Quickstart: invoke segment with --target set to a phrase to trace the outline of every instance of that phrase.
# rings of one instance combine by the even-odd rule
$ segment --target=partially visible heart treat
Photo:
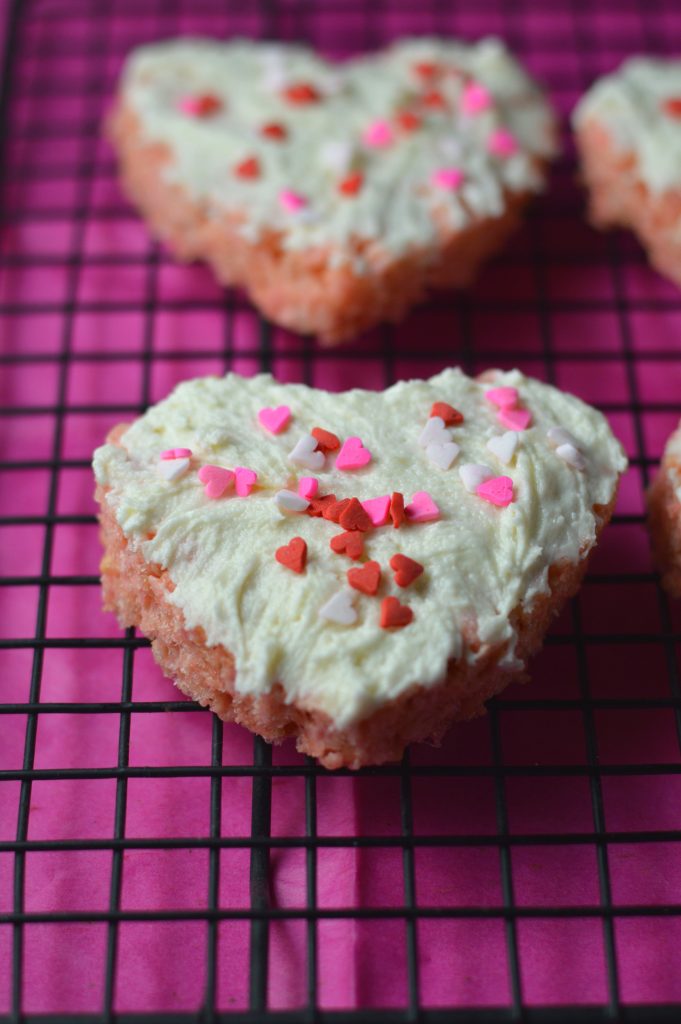
[[[190,697],[274,742],[295,736],[299,748],[329,768],[362,766],[398,759],[410,741],[438,741],[451,724],[483,713],[485,701],[524,674],[527,658],[541,643],[551,619],[578,587],[590,552],[610,515],[626,460],[603,415],[577,399],[515,371],[491,371],[476,380],[450,368],[430,379],[401,382],[380,393],[356,389],[336,395],[299,384],[278,384],[270,375],[209,377],[186,382],[134,423],[117,427],[93,456],[104,553],[102,576],[105,608],[115,612],[122,626],[136,626],[151,639],[154,656],[165,673]],[[432,447],[455,445],[454,461],[433,459]],[[508,414],[524,412],[513,429],[515,444],[508,444]],[[285,409],[273,419],[263,411]]]
[[[664,587],[674,597],[681,598],[681,423],[667,440],[659,471],[648,492],[648,522],[655,561],[661,574]]]
[[[596,81],[577,106],[573,119],[583,178],[589,193],[590,217],[596,227],[626,226],[632,229],[646,249],[651,265],[681,287],[681,59],[667,60],[648,57],[636,57],[628,60],[615,72]]]
[[[221,283],[243,286],[256,304],[271,320],[332,345],[382,320],[397,321],[431,289],[468,286],[484,259],[503,245],[531,195],[543,188],[547,161],[557,151],[554,116],[541,91],[496,38],[470,44],[421,37],[398,42],[384,52],[331,65],[303,46],[237,40],[177,39],[142,47],[128,57],[108,130],[118,155],[123,188],[152,228],[180,260],[206,260]]]

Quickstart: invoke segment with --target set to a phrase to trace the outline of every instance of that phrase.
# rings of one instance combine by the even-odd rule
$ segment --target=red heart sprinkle
[[[363,553],[363,540],[360,532],[354,531],[347,531],[333,537],[330,542],[330,547],[335,553],[347,555],[350,559],[355,560],[359,559]]]
[[[288,134],[286,127],[277,123],[267,123],[261,127],[261,134],[265,137],[277,141],[282,141],[286,139]]]
[[[446,426],[457,426],[464,422],[464,415],[447,403],[443,402],[436,402],[431,406],[430,417],[438,417],[442,418]]]
[[[374,596],[377,592],[380,583],[381,571],[379,563],[372,561],[368,561],[360,568],[352,568],[347,571],[347,577],[349,585],[355,589],[369,596]]]
[[[446,102],[443,96],[440,92],[434,90],[425,94],[422,99],[424,105],[432,109],[442,109],[446,107]]]
[[[325,509],[336,503],[336,497],[333,493],[312,498],[305,512],[312,517],[319,517],[323,516]]]
[[[322,514],[324,519],[337,523],[339,522],[341,513],[350,503],[350,499],[344,499],[340,500],[335,500],[324,508]]]
[[[393,524],[393,528],[399,528],[406,518],[404,507],[404,498],[401,492],[393,492],[391,497],[390,510],[390,514]]]
[[[283,97],[290,102],[296,104],[305,104],[318,102],[322,98],[317,89],[310,83],[302,82],[300,83],[295,83],[287,87],[283,92]]]
[[[307,554],[307,546],[305,541],[299,537],[294,537],[289,544],[283,546],[277,549],[275,553],[275,558],[279,563],[297,573],[302,573],[305,567]]]
[[[356,530],[365,532],[371,529],[373,525],[371,519],[357,498],[353,497],[345,508],[341,511],[338,521],[344,530]]]
[[[396,597],[390,596],[383,599],[381,604],[380,619],[380,626],[385,629],[392,628],[400,628],[409,624],[413,619],[413,612],[408,606],[402,605]]]
[[[256,157],[251,157],[238,164],[235,168],[235,173],[238,177],[246,179],[254,179],[260,177],[260,164]]]
[[[311,432],[312,436],[317,440],[317,448],[325,454],[329,452],[337,450],[340,446],[340,440],[335,434],[320,427],[315,427]]]
[[[349,175],[339,182],[338,187],[338,191],[342,194],[348,196],[353,196],[357,194],[363,185],[364,177],[360,172],[356,172]]]
[[[198,116],[208,116],[220,110],[222,106],[221,100],[216,96],[209,94],[203,94],[195,98],[195,106]]]
[[[399,111],[396,116],[396,123],[405,131],[410,132],[418,129],[421,125],[421,119],[415,114],[410,111]]]
[[[400,553],[396,553],[390,560],[390,567],[395,571],[394,579],[398,586],[406,588],[417,578],[423,573],[424,569],[422,565],[416,561]]]
[[[439,70],[438,65],[432,62],[420,62],[413,65],[414,72],[420,77],[427,80],[435,77]]]
[[[681,97],[671,97],[662,102],[662,106],[665,113],[672,118],[681,118]]]

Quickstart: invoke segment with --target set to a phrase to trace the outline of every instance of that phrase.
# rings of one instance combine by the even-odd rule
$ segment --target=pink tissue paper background
[[[112,155],[99,127],[125,53],[138,43],[180,33],[308,38],[331,56],[342,56],[407,33],[501,34],[545,83],[562,116],[593,78],[641,48],[664,53],[681,31],[681,12],[671,4],[387,3],[374,11],[354,3],[190,4],[32,0],[21,9],[11,47],[0,234],[0,401],[0,1018],[12,1008],[13,921],[23,920],[20,984],[14,995],[25,1013],[198,1011],[206,999],[224,1013],[249,1008],[249,958],[253,737],[184,701],[153,663],[148,646],[132,643],[100,607],[97,534],[89,459],[109,428],[195,374],[257,371],[265,354],[277,378],[338,390],[360,384],[371,389],[460,362],[469,372],[513,364],[602,407],[631,458],[613,525],[606,531],[580,595],[556,623],[532,668],[532,682],[509,689],[487,717],[452,731],[440,749],[415,745],[406,766],[355,775],[314,772],[289,744],[272,750],[269,959],[268,1008],[294,1010],[308,1005],[308,939],[316,938],[317,1001],[321,1008],[478,1007],[681,1002],[680,918],[664,909],[680,902],[679,648],[681,608],[663,596],[653,572],[643,518],[643,491],[681,410],[681,295],[653,271],[630,236],[600,236],[586,225],[568,132],[551,182],[509,249],[490,264],[469,294],[437,296],[395,329],[377,329],[347,348],[328,352],[275,326],[268,337],[245,295],[221,290],[202,266],[179,266],[156,246],[118,189]],[[106,961],[116,952],[115,981],[107,1004]],[[305,917],[316,886],[318,916],[312,928]],[[220,912],[214,929],[206,920],[211,893]],[[113,876],[119,927],[109,929]],[[14,900],[15,872],[23,871],[23,904]],[[616,987],[608,987],[610,942],[614,948]],[[211,808],[221,842],[210,848]],[[413,884],[415,917],[403,912]],[[409,976],[411,946],[416,948],[417,972]],[[215,955],[214,993],[206,969]]]

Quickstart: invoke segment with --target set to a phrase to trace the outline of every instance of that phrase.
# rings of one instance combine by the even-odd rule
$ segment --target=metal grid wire
[[[0,317],[10,333],[37,313],[57,317],[59,335],[53,351],[3,350],[3,373],[22,365],[55,376],[55,401],[35,405],[28,394],[2,408],[4,418],[48,417],[52,427],[51,450],[43,456],[4,457],[0,472],[47,473],[45,508],[1,517],[0,528],[40,527],[44,534],[38,572],[0,577],[3,594],[28,587],[38,591],[35,633],[2,638],[0,649],[31,652],[28,700],[0,704],[0,735],[25,722],[22,765],[0,771],[0,785],[20,784],[15,835],[0,838],[0,854],[12,856],[11,897],[0,917],[12,934],[0,970],[9,973],[8,1002],[1,1023],[33,1018],[25,996],[30,962],[26,929],[40,925],[102,924],[106,931],[101,1005],[83,1020],[171,1020],[161,1012],[117,1013],[116,996],[120,927],[126,922],[200,921],[205,929],[205,988],[200,1012],[176,1012],[172,1020],[425,1021],[679,1020],[681,1003],[641,1007],[623,994],[622,940],[616,937],[618,921],[673,920],[681,911],[681,901],[630,905],[614,900],[610,851],[636,842],[644,872],[647,848],[681,841],[681,827],[607,828],[603,785],[606,780],[680,775],[681,704],[676,653],[681,632],[651,570],[592,572],[590,589],[625,588],[630,601],[655,604],[660,628],[589,630],[582,599],[573,601],[564,630],[551,634],[547,647],[574,659],[578,693],[570,698],[507,696],[490,706],[491,757],[487,762],[417,762],[408,753],[402,764],[359,773],[358,779],[389,779],[399,787],[399,809],[394,834],[375,836],[370,828],[329,836],[318,833],[319,786],[327,774],[309,761],[278,764],[268,745],[256,737],[250,763],[225,762],[224,726],[213,717],[210,760],[202,765],[153,767],[129,763],[132,719],[158,712],[208,714],[182,701],[133,699],[134,674],[147,641],[129,629],[124,635],[55,637],[48,630],[49,608],[71,587],[97,599],[97,575],[54,573],[55,533],[62,525],[93,528],[94,515],[60,512],[59,493],[66,473],[87,470],[89,460],[64,454],[69,417],[98,415],[112,423],[138,414],[157,397],[152,374],[161,363],[218,362],[227,370],[238,358],[276,372],[290,359],[299,378],[311,382],[325,361],[363,375],[363,363],[379,366],[384,385],[423,361],[443,359],[443,347],[417,326],[433,309],[459,339],[447,356],[469,370],[510,361],[561,384],[563,372],[621,374],[623,392],[599,401],[607,413],[631,423],[634,478],[645,486],[654,462],[646,435],[646,415],[678,416],[681,402],[642,392],[633,314],[681,314],[681,297],[670,288],[643,294],[630,290],[628,271],[643,265],[641,252],[626,238],[584,235],[570,252],[552,244],[581,214],[571,158],[559,162],[553,193],[533,210],[522,244],[494,264],[502,276],[519,270],[531,283],[530,295],[439,295],[426,312],[414,312],[411,334],[384,326],[362,345],[325,353],[307,339],[290,339],[260,319],[257,334],[238,348],[234,326],[241,312],[254,317],[244,296],[231,292],[207,298],[165,296],[158,282],[168,259],[150,242],[136,252],[90,252],[85,244],[97,174],[113,173],[110,153],[100,141],[101,114],[120,58],[138,41],[180,32],[187,12],[214,18],[214,33],[304,39],[352,51],[381,45],[398,14],[412,30],[469,34],[473,5],[400,0],[392,5],[339,0],[223,3],[28,0],[14,3],[9,15],[0,122],[5,147],[33,139],[54,140],[54,159],[40,163],[14,155],[3,162],[3,274],[57,268],[64,275],[59,298],[2,290]],[[481,26],[502,33],[520,57],[541,58],[543,74],[556,95],[580,93],[599,72],[633,49],[663,53],[673,45],[673,6],[659,2],[527,4],[478,0],[473,11]],[[324,1007],[319,995],[320,926],[333,920],[404,924],[405,1005],[386,1009]],[[501,921],[509,976],[507,1004],[486,1008],[484,992],[475,1006],[430,1005],[423,995],[421,929],[425,921]],[[594,922],[602,931],[605,972],[604,997],[582,1007],[579,995],[554,1007],[528,1003],[520,931],[525,921]],[[208,861],[207,902],[203,909],[127,909],[122,899],[125,854],[139,850],[206,850]],[[39,852],[111,852],[108,906],[101,910],[38,911],[25,908],[26,855]],[[32,797],[36,781],[115,780],[114,828],[105,838],[31,838]],[[321,907],[318,898],[318,859],[325,850],[342,847],[402,854],[402,898],[398,906]],[[415,858],[428,847],[498,851],[502,898],[499,906],[424,906],[419,899]],[[210,808],[206,834],[157,838],[130,837],[125,830],[129,788],[133,779],[208,779]],[[595,851],[598,890],[591,905],[521,905],[515,896],[513,858],[515,851],[557,845]],[[488,834],[423,832],[415,828],[414,784],[447,779],[490,780],[495,800],[495,828]],[[508,784],[526,778],[584,780],[590,795],[592,827],[564,832],[514,830],[509,819]],[[112,715],[118,722],[117,761],[109,767],[36,768],[37,736],[48,715]],[[47,652],[72,648],[98,650],[106,660],[122,653],[120,700],[41,700]],[[634,715],[663,710],[673,717],[677,756],[611,764],[599,754],[598,715],[619,710]],[[582,763],[514,763],[505,756],[504,727],[509,717],[547,712],[558,731],[564,715],[577,716],[586,755]],[[593,697],[589,656],[593,647],[633,644],[661,653],[663,680],[652,695]],[[303,1009],[273,1009],[268,995],[270,935],[279,921],[298,921],[305,930],[306,972]],[[247,1007],[229,1011],[218,999],[220,925],[241,921],[249,928]],[[159,316],[208,308],[222,324],[222,343],[160,352],[153,343]],[[142,317],[143,337],[136,353],[75,345],[76,316],[128,313]],[[537,346],[477,350],[477,317],[490,311],[503,318],[531,313],[538,318]],[[606,316],[615,333],[611,349],[561,347],[555,333],[555,317],[563,315]],[[272,853],[284,848],[303,852],[304,878],[295,908],[271,905]],[[273,781],[300,779],[304,788],[304,827],[296,836],[272,834]],[[220,900],[221,852],[245,849],[250,861],[250,906],[226,908]],[[129,297],[87,299],[79,288],[83,272],[129,267],[141,290]],[[241,778],[251,781],[251,836],[224,835],[223,792]],[[556,267],[608,276],[605,294],[556,295],[550,275]],[[139,362],[140,391],[113,405],[107,398],[106,374],[119,360]],[[62,252],[33,252],[21,237],[67,220],[71,242]],[[12,201],[17,189],[46,183],[75,185],[72,204]],[[74,402],[68,383],[80,366],[101,374],[102,401]],[[662,375],[672,374],[679,347],[652,347],[644,353]],[[54,96],[78,101],[76,113],[61,122],[40,113]],[[121,203],[97,206],[97,218],[113,223],[131,215]],[[613,529],[643,529],[641,509],[617,515]],[[69,60],[86,67],[76,86],[69,79]],[[595,18],[611,19],[598,49]],[[577,55],[566,71],[557,58],[569,46]],[[55,1006],[48,1020],[71,1020],[68,1008]],[[542,18],[528,37],[527,21],[541,7]],[[553,17],[560,18],[569,41],[550,27]],[[70,147],[68,161],[60,156],[64,139]]]

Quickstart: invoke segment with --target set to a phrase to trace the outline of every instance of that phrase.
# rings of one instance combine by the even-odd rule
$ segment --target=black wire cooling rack
[[[0,882],[0,932],[9,936],[0,953],[7,1005],[0,1004],[1,1022],[74,1020],[73,1009],[55,998],[41,1014],[32,1009],[30,986],[40,980],[27,930],[51,924],[55,943],[68,925],[98,923],[105,929],[101,999],[79,1019],[97,1021],[386,1022],[679,1020],[681,1003],[667,983],[628,995],[629,965],[657,951],[617,932],[622,921],[654,922],[664,945],[681,911],[671,883],[662,899],[629,904],[613,891],[612,851],[635,843],[642,876],[654,870],[647,852],[664,843],[681,855],[681,813],[657,824],[608,825],[608,784],[678,777],[681,710],[678,671],[679,622],[643,555],[628,566],[596,568],[546,648],[573,665],[574,694],[553,696],[549,671],[530,699],[510,693],[491,705],[489,759],[405,758],[402,764],[359,773],[358,779],[392,779],[400,794],[392,834],[378,836],[368,827],[333,836],[319,834],[321,769],[303,759],[280,763],[268,745],[255,738],[251,760],[230,762],[222,724],[213,718],[210,758],[200,765],[155,767],[130,763],[131,728],[138,717],[159,712],[209,714],[182,701],[136,699],[133,689],[145,640],[134,633],[53,636],[48,627],[50,610],[69,589],[84,595],[98,622],[97,576],[54,571],[57,532],[65,525],[93,530],[93,511],[62,511],[59,494],[69,473],[88,471],[89,459],[71,455],[65,443],[75,417],[111,423],[139,414],[190,361],[194,373],[243,364],[314,382],[319,365],[337,366],[344,381],[377,366],[384,384],[426,363],[460,362],[467,371],[511,363],[593,398],[628,432],[632,457],[631,488],[640,497],[660,449],[655,423],[671,427],[681,410],[678,392],[651,393],[650,374],[674,382],[681,335],[681,296],[646,270],[641,253],[626,236],[599,237],[584,228],[571,148],[557,166],[551,193],[536,205],[516,246],[497,260],[469,295],[439,295],[403,328],[382,327],[357,345],[328,352],[262,322],[239,293],[163,291],[162,274],[172,262],[146,239],[135,251],[88,247],[92,212],[110,228],[133,217],[121,199],[101,199],[97,190],[115,175],[111,155],[101,137],[101,117],[125,52],[140,42],[193,29],[216,34],[310,40],[325,50],[347,52],[374,47],[398,33],[500,34],[549,86],[564,113],[592,79],[632,51],[670,52],[679,36],[681,13],[673,1],[548,2],[409,0],[366,4],[353,0],[218,3],[205,0],[16,0],[8,5],[0,119],[3,144],[0,322],[5,426],[25,433],[38,418],[50,422],[49,448],[39,453],[7,445],[0,467],[7,488],[39,470],[47,483],[41,506],[0,517],[0,531],[35,526],[42,531],[36,572],[2,571],[0,593],[7,609],[28,587],[37,591],[35,630],[2,638],[0,652],[27,651],[30,658],[27,700],[14,700],[20,682],[3,669],[0,750],[22,729],[21,763],[0,771],[0,802],[20,787],[12,834],[0,835],[0,854],[12,868]],[[118,1012],[119,929],[127,922],[191,921],[205,927],[204,996],[194,1010]],[[320,997],[321,924],[331,921],[402,923],[406,952],[404,1005],[328,1007]],[[489,1006],[484,990],[468,1004],[431,1005],[422,985],[422,925],[442,919],[502,922],[509,983],[507,1001]],[[520,929],[535,920],[597,924],[603,943],[603,997],[583,1004],[578,983],[572,1000],[531,998]],[[199,910],[128,910],[122,900],[125,855],[138,850],[205,850],[208,860],[206,903]],[[27,856],[56,850],[62,854],[103,851],[112,854],[107,905],[102,910],[38,911],[25,907]],[[321,907],[318,900],[319,855],[339,847],[401,854],[402,898],[398,906]],[[138,838],[125,832],[129,790],[134,780],[166,778],[176,784],[190,776],[208,780],[210,809],[207,831],[186,837]],[[416,861],[421,849],[452,849],[483,848],[499,854],[500,905],[422,905]],[[108,837],[65,839],[31,834],[35,783],[64,779],[81,786],[99,778],[115,781],[115,805]],[[577,905],[561,901],[559,875],[552,905],[520,903],[513,859],[519,849],[540,851],[556,845],[595,854],[595,896]],[[37,767],[38,735],[48,715],[112,715],[118,724],[117,756],[108,767]],[[487,834],[416,829],[415,784],[489,780],[494,798],[494,828]],[[508,787],[523,780],[581,780],[589,792],[590,828],[515,828]],[[98,650],[113,673],[123,657],[119,700],[45,699],[45,656],[56,650]],[[640,722],[648,712],[664,713],[672,724],[675,752],[616,761],[605,755],[601,716],[618,711]],[[272,928],[280,921],[298,921],[304,929],[304,998],[299,1008],[272,1008],[269,955]],[[581,756],[573,761],[509,756],[509,734],[543,713],[557,737],[570,717],[577,721]],[[221,924],[235,921],[248,927],[246,1007],[232,1010],[219,999]],[[594,693],[593,653],[632,651],[650,652],[650,694],[622,677],[622,692]],[[142,337],[136,350],[79,343],[75,333],[80,316],[113,317],[135,314]],[[156,342],[160,318],[209,311],[220,330],[208,342],[161,349]],[[294,909],[272,905],[271,857],[281,849],[300,850],[305,869]],[[272,834],[272,785],[281,779],[299,779],[304,791],[300,835]],[[250,904],[226,909],[220,901],[221,852],[244,849],[249,859]],[[250,836],[224,835],[224,790],[244,779],[251,783]],[[624,553],[642,544],[642,506],[634,501],[609,527]],[[122,360],[139,366],[139,389],[112,403],[106,381]],[[11,391],[15,368],[28,368],[39,384],[52,374],[54,400],[35,402],[30,387]],[[102,385],[96,400],[75,401],[70,384],[85,367]],[[604,625],[594,610],[615,590],[628,612]],[[106,274],[129,270],[130,294],[107,294]],[[55,335],[52,349],[33,344],[43,318]],[[81,285],[93,267],[105,283],[93,298]],[[455,944],[441,952],[444,973],[461,951]],[[595,349],[564,336],[593,334]],[[525,343],[520,325],[531,318],[533,341]],[[59,274],[63,289],[53,296],[49,273]],[[69,235],[63,247],[48,244],[60,231]],[[484,323],[496,317],[492,342]]]

